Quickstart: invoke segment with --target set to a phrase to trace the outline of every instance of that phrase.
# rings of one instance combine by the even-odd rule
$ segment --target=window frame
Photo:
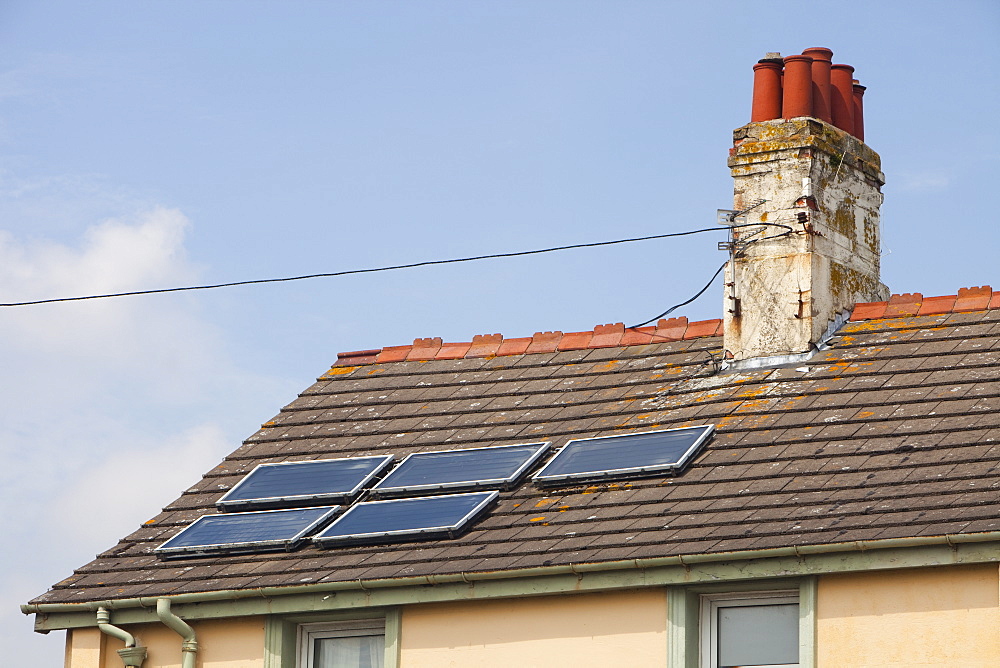
[[[383,665],[385,657],[385,643],[386,627],[385,618],[319,622],[306,623],[297,625],[297,668],[314,668],[314,641],[320,639],[358,637],[377,637],[382,639]]]
[[[384,635],[384,657],[383,668],[399,668],[400,653],[401,610],[397,607],[381,607],[362,610],[328,610],[320,612],[293,614],[272,614],[265,617],[265,648],[263,668],[307,668],[300,660],[301,656],[300,635],[311,628],[316,629],[325,626],[335,629],[339,626],[350,634],[351,629],[373,628],[380,624]]]
[[[717,661],[719,631],[717,614],[720,608],[733,607],[745,607],[767,605],[782,605],[791,604],[800,605],[799,590],[770,590],[751,592],[735,592],[716,594],[700,594],[699,635],[699,668],[719,668]],[[771,664],[758,666],[758,668],[799,668],[801,664],[801,647],[800,645],[799,662],[792,664]]]
[[[791,578],[768,578],[750,581],[736,581],[725,584],[676,585],[667,587],[667,668],[701,668],[701,595],[730,594],[740,598],[749,598],[757,592],[766,596],[774,592],[797,592],[799,601],[799,668],[816,668],[815,628],[817,580],[816,576]]]

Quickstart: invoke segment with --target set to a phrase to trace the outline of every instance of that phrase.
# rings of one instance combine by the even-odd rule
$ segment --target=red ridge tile
[[[656,325],[653,338],[653,342],[657,343],[682,340],[688,325],[688,319],[682,316],[677,318],[663,319],[659,320]]]
[[[533,336],[526,352],[530,354],[536,353],[555,352],[560,341],[563,335],[562,331],[547,331],[545,332],[536,332]]]
[[[585,331],[583,332],[571,332],[563,335],[557,346],[557,350],[562,351],[586,349],[592,347],[591,342],[594,335],[593,331]]]
[[[957,298],[955,294],[954,295],[938,296],[925,298],[922,303],[918,315],[922,316],[927,315],[936,315],[940,314],[951,313]]]
[[[381,349],[371,349],[373,350],[351,351],[338,353],[337,360],[334,364],[333,367],[344,366],[352,366],[365,364],[369,364],[375,362],[377,356],[381,351]]]
[[[476,358],[487,357],[497,355],[503,341],[502,335],[498,333],[494,334],[474,335],[470,348],[465,357]]]
[[[376,359],[377,363],[405,361],[412,348],[411,344],[404,346],[396,346],[384,347],[378,355]]]
[[[867,320],[876,319],[884,317],[888,304],[888,302],[879,302],[857,303],[854,308],[850,317],[851,321]]]
[[[497,356],[510,355],[517,355],[526,353],[533,339],[529,337],[523,337],[525,338],[504,339],[500,345],[496,353]]]
[[[958,290],[957,299],[953,309],[956,312],[984,310],[988,308],[992,295],[992,287],[987,285],[979,287],[961,288]]]
[[[924,296],[920,293],[904,293],[902,294],[892,294],[888,302],[884,317],[904,317],[915,316],[919,311]]]
[[[471,347],[471,342],[459,342],[455,343],[444,343],[435,355],[435,359],[460,359],[466,356]]]
[[[429,360],[434,358],[442,345],[442,339],[438,337],[420,338],[414,339],[411,351],[406,358],[408,361],[417,360]]]
[[[714,319],[710,320],[698,321],[689,324],[687,329],[684,335],[684,339],[690,339],[716,335],[722,323],[721,319]]]
[[[597,325],[593,331],[563,333],[559,331],[536,332],[534,336],[504,340],[500,334],[475,335],[471,342],[442,343],[441,337],[415,339],[412,345],[338,353],[334,367],[340,367],[408,360],[450,359],[471,358],[637,345],[723,335],[723,320],[717,319],[689,323],[686,316],[659,320],[656,325],[625,329],[623,323]],[[887,302],[857,303],[851,315],[851,321],[930,315],[1000,308],[1000,292],[993,292],[990,286],[961,288],[956,295],[925,297],[920,293],[893,294]]]
[[[653,340],[653,335],[655,331],[655,326],[647,326],[636,328],[630,328],[626,330],[619,345],[625,346],[650,344]]]
[[[593,337],[590,342],[590,347],[594,348],[615,347],[620,345],[625,333],[625,328],[622,322],[610,324],[598,325],[594,328]]]

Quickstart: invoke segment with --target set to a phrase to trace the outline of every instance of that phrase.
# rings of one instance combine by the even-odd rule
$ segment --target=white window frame
[[[329,622],[307,623],[297,625],[297,668],[313,668],[315,640],[329,638],[358,637],[377,637],[383,639],[379,645],[382,649],[383,655],[383,665],[391,665],[386,662],[385,649],[386,621],[383,617],[375,619],[351,620]]]
[[[699,650],[699,668],[718,668],[717,658],[718,654],[718,614],[719,608],[791,604],[801,605],[799,592],[794,590],[745,592],[714,594],[701,594],[700,599]],[[755,668],[800,668],[802,659],[800,649],[798,662],[791,664],[779,664],[755,666]]]

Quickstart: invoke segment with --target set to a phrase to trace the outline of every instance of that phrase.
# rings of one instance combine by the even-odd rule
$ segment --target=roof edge
[[[471,341],[447,343],[440,337],[414,339],[412,344],[338,353],[337,360],[327,375],[339,375],[349,371],[345,368],[379,363],[479,358],[536,353],[546,353],[672,342],[723,335],[723,320],[717,319],[689,322],[686,316],[659,320],[656,325],[626,328],[623,323],[597,325],[593,330],[564,333],[560,331],[537,332],[531,337],[505,339],[500,333],[476,335]],[[924,298],[921,293],[893,294],[887,301],[859,303],[854,306],[848,321],[862,321],[889,318],[947,314],[1000,308],[1000,293],[986,286],[960,288],[957,294]]]
[[[309,584],[212,591],[70,603],[27,603],[20,606],[22,614],[73,613],[95,611],[100,607],[112,610],[155,607],[157,598],[168,598],[175,604],[200,603],[262,597],[268,599],[301,594],[358,590],[368,592],[372,590],[424,586],[509,580],[571,574],[579,578],[585,574],[615,571],[632,571],[677,566],[687,569],[699,564],[790,557],[800,559],[813,555],[859,552],[893,549],[944,546],[954,550],[960,544],[971,543],[1000,542],[1000,530],[962,534],[947,534],[932,536],[903,537],[771,548],[726,552],[630,559],[613,561],[531,567],[518,569],[478,572],[465,572],[436,575],[313,583]]]

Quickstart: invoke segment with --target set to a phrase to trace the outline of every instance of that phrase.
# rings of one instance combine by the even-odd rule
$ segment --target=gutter
[[[696,564],[787,557],[801,558],[810,555],[857,552],[872,550],[948,545],[954,547],[962,543],[1000,542],[1000,530],[978,533],[880,539],[715,553],[535,567],[512,570],[491,571],[333,582],[177,594],[169,597],[138,597],[80,603],[55,603],[21,604],[23,614],[70,613],[84,610],[146,608],[161,602],[181,604],[263,597],[274,598],[288,595],[415,586],[422,586],[483,581],[510,580],[570,574],[580,576],[587,573],[638,570],[677,566],[688,567]]]

